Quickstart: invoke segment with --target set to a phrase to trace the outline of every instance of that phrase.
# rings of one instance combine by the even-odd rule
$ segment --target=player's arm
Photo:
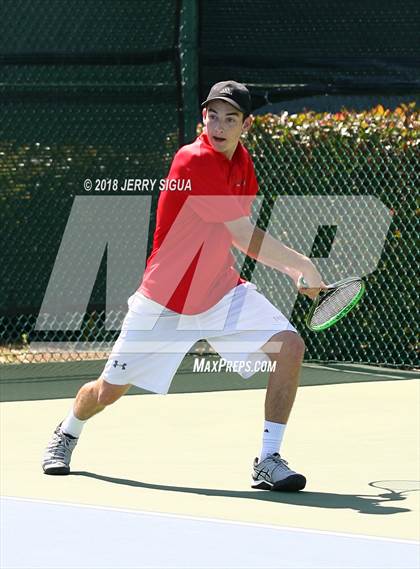
[[[298,277],[303,276],[309,286],[308,290],[304,292],[312,297],[318,293],[320,288],[325,286],[317,269],[309,258],[288,247],[266,232],[254,225],[248,217],[244,217],[224,223],[232,235],[233,243],[237,248],[245,253],[252,258],[257,260],[290,276],[298,287]]]

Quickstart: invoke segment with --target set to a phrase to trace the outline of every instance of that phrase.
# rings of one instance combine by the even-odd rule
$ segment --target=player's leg
[[[275,366],[269,377],[265,402],[265,420],[282,424],[286,424],[293,406],[299,382],[300,372],[305,349],[305,345],[302,339],[297,333],[290,331],[284,331],[275,334],[261,349],[266,353]]]
[[[304,351],[304,343],[286,317],[258,291],[253,283],[247,283],[238,286],[211,310],[206,312],[200,322],[202,330],[212,331],[205,336],[214,349],[227,361],[250,365],[252,370],[246,369],[239,372],[245,379],[253,375],[253,364],[265,362],[274,364],[274,370],[270,373],[265,404],[265,418],[263,430],[263,442],[260,460],[254,459],[252,486],[256,488],[294,490],[302,489],[306,482],[304,477],[290,470],[279,454],[281,442],[288,418],[295,398]],[[237,345],[241,346],[240,351],[231,347]]]
[[[297,333],[290,331],[284,331],[275,334],[261,349],[265,352],[275,366],[269,377],[265,402],[265,416],[262,446],[259,460],[255,459],[254,464],[253,487],[261,489],[282,490],[289,490],[293,491],[303,489],[307,483],[305,477],[290,469],[287,463],[279,454],[281,444],[288,419],[293,406],[299,381],[301,366],[305,349],[304,342]]]
[[[82,386],[77,395],[72,408],[68,415],[63,422],[59,424],[54,433],[52,438],[47,447],[44,455],[42,465],[45,474],[56,475],[62,475],[69,474],[71,455],[77,443],[83,427],[86,421],[93,416],[103,410],[107,406],[115,402],[129,390],[131,384],[123,385],[114,385],[107,382],[104,379],[100,378]]]
[[[79,390],[72,409],[67,417],[57,428],[44,456],[43,466],[45,474],[68,474],[71,455],[86,420],[93,416],[119,399],[133,385],[154,393],[167,393],[174,376],[185,355],[201,336],[201,329],[194,330],[195,317],[191,317],[191,323],[184,327],[178,340],[179,314],[145,297],[139,293],[135,293],[128,300],[129,309],[122,325],[122,329],[99,379],[86,384]],[[184,330],[190,330],[190,335],[186,337]],[[173,349],[174,342],[178,349]]]
[[[123,385],[113,385],[101,378],[81,386],[74,403],[73,412],[75,417],[81,421],[85,421],[104,409],[107,406],[115,402],[129,390],[131,384]],[[69,434],[73,434],[70,423],[68,427]]]

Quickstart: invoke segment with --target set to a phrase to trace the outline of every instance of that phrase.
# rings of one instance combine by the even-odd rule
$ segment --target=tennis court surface
[[[328,366],[304,365],[301,386],[282,449],[285,457],[309,478],[305,491],[294,494],[254,491],[249,486],[252,460],[259,450],[266,377],[261,373],[246,381],[235,374],[191,374],[187,367],[179,371],[169,395],[142,395],[137,389],[88,423],[72,459],[73,473],[67,477],[46,477],[41,471],[40,458],[54,427],[68,411],[79,384],[95,376],[97,361],[75,364],[35,364],[31,366],[3,366],[1,416],[2,568],[204,567],[416,568],[419,564],[419,511],[418,494],[419,466],[419,384],[414,372],[339,364]]]

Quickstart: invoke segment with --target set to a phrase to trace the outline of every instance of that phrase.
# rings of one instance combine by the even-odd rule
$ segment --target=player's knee
[[[279,347],[278,351],[274,351],[269,355],[273,360],[287,356],[288,360],[292,359],[298,361],[302,361],[305,350],[305,343],[301,336],[295,332],[289,331],[285,331],[274,335],[270,341],[273,345],[278,344]]]
[[[296,359],[300,360],[303,359],[304,354],[306,348],[305,343],[302,337],[296,333],[292,333],[289,340],[288,340],[290,343],[289,347],[296,358]]]
[[[114,403],[128,390],[128,386],[123,386],[113,385],[106,382],[100,379],[100,386],[98,391],[97,400],[98,404],[102,406],[108,406]]]

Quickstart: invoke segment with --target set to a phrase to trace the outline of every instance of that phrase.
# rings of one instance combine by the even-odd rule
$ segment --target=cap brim
[[[228,103],[240,111],[244,114],[246,114],[246,111],[238,104],[234,101],[233,100],[228,98],[229,97],[225,97],[219,96],[221,97],[213,97],[204,101],[201,105],[201,107],[207,106],[206,105],[210,102],[216,100],[222,100]]]

